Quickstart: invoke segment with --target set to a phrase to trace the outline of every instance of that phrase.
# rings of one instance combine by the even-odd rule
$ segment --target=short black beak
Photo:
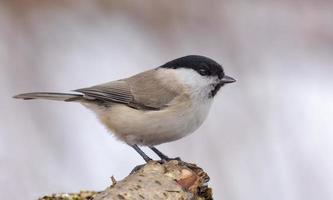
[[[225,75],[221,80],[221,83],[226,84],[232,83],[236,81],[234,78],[230,77]]]

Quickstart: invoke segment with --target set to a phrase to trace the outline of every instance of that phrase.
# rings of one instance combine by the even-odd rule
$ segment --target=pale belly
[[[86,106],[93,110],[94,110],[101,121],[117,138],[131,145],[135,144],[140,145],[154,146],[159,144],[176,140],[181,138],[195,131],[203,122],[206,118],[211,105],[211,99],[203,103],[194,104],[184,103],[181,105],[171,106],[166,109],[155,111],[145,111],[137,110],[121,104],[117,104],[110,107],[101,109],[101,108]]]

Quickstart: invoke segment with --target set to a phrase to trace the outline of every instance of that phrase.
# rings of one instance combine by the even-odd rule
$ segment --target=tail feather
[[[82,99],[83,95],[77,94],[59,93],[40,92],[36,92],[34,93],[26,93],[17,95],[12,98],[14,98],[27,100],[36,99],[57,100],[55,101],[76,101]]]

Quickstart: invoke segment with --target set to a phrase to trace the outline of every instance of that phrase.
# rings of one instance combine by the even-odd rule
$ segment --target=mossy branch
[[[166,162],[160,163],[162,162],[152,161],[142,166],[138,166],[126,177],[120,181],[113,180],[113,184],[101,192],[82,192],[75,194],[57,194],[40,198],[40,200],[143,200],[160,199],[171,200],[180,199],[187,200],[185,199],[196,200],[212,200],[212,194],[211,190],[207,185],[209,178],[207,174],[200,168],[195,165],[176,160]]]

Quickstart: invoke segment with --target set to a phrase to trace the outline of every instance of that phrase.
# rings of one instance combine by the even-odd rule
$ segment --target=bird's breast
[[[209,99],[205,101],[201,102],[178,99],[169,106],[161,110],[155,111],[145,111],[134,109],[122,104],[116,104],[108,108],[102,109],[93,109],[97,114],[102,123],[121,140],[129,144],[147,145],[150,146],[172,141],[179,139],[195,131],[203,122],[206,118],[209,111],[212,100]]]

